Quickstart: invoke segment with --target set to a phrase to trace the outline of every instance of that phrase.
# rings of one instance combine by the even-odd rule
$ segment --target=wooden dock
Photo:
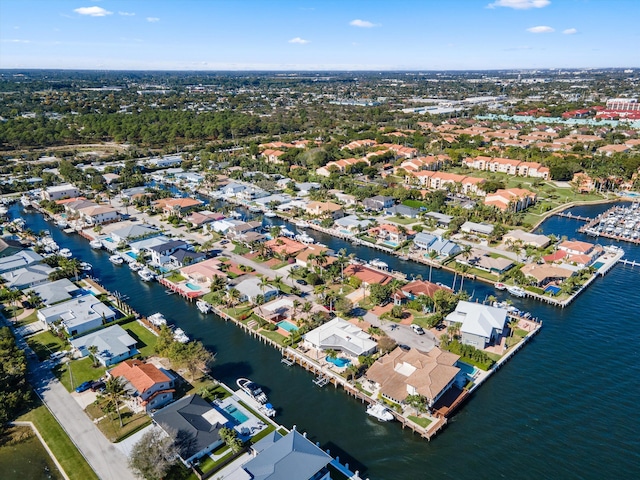
[[[592,222],[594,219],[585,216],[575,215],[570,212],[566,212],[562,211],[564,212],[558,212],[554,214],[555,216],[582,221],[587,222]]]

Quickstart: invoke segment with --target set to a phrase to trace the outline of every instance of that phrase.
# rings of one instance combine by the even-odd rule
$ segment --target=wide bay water
[[[265,387],[272,403],[278,407],[278,421],[289,427],[295,425],[315,440],[370,479],[489,478],[640,478],[640,443],[636,430],[639,417],[636,402],[638,392],[640,329],[636,328],[640,317],[640,267],[615,266],[604,278],[600,278],[569,307],[560,309],[529,300],[511,299],[518,308],[529,311],[545,323],[541,333],[489,380],[463,407],[443,432],[429,443],[396,424],[382,424],[368,418],[363,405],[334,387],[316,388],[310,374],[300,368],[281,365],[278,352],[213,315],[201,315],[194,306],[176,295],[168,296],[160,284],[143,282],[125,266],[115,266],[109,262],[107,252],[91,250],[87,241],[76,235],[66,235],[36,213],[22,211],[14,204],[9,214],[24,217],[32,231],[49,229],[60,246],[71,248],[77,257],[94,265],[93,274],[108,288],[126,295],[133,308],[146,315],[159,311],[217,354],[213,376],[232,386],[238,377],[249,377]],[[309,230],[309,234],[336,251],[343,247],[362,259],[380,258],[395,270],[428,278],[429,268]],[[542,224],[542,233],[593,241],[576,233],[579,221],[555,217]],[[481,301],[492,294],[505,299],[506,295],[478,282],[465,280],[464,288]],[[601,239],[601,244],[618,244],[624,248],[628,259],[640,260],[640,247]],[[573,213],[593,216],[609,207],[603,205],[571,209]],[[433,269],[433,280],[452,285],[454,275]]]

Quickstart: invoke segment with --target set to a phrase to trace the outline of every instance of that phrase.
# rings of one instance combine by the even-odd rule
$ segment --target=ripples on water
[[[450,422],[445,431],[429,443],[396,424],[383,424],[370,420],[361,403],[330,386],[321,389],[312,384],[312,376],[300,368],[282,366],[278,352],[214,316],[204,316],[176,295],[166,296],[160,284],[140,282],[127,268],[110,265],[104,252],[93,252],[81,237],[64,235],[35,214],[25,215],[33,230],[50,229],[59,244],[72,248],[77,255],[94,265],[94,272],[108,288],[128,294],[133,308],[146,315],[159,310],[218,354],[213,374],[231,386],[237,377],[246,376],[264,385],[273,404],[279,408],[278,421],[289,427],[296,424],[301,431],[308,431],[311,439],[323,445],[372,479],[491,478],[553,479],[558,478],[640,478],[640,444],[635,430],[639,417],[636,402],[640,372],[638,365],[640,303],[637,286],[640,282],[640,268],[616,266],[605,278],[599,279],[569,307],[563,310],[529,301],[514,299],[514,304],[545,321],[541,333],[488,381]],[[574,233],[580,223],[555,217],[543,225],[543,233],[594,241]],[[495,292],[483,284],[464,282],[481,299]],[[428,276],[428,268],[407,262],[401,263],[406,270]],[[629,259],[640,260],[640,248],[622,243]],[[575,213],[595,214],[609,207],[598,206],[571,210]],[[434,270],[434,280],[452,284],[452,275]],[[323,235],[320,240],[338,250],[343,244]],[[355,255],[387,258],[367,249]]]

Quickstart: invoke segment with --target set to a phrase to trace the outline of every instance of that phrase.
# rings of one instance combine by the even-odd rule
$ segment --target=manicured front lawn
[[[387,218],[388,221],[396,223],[403,225],[409,225],[417,223],[421,223],[421,220],[419,219],[404,217],[399,217],[395,216],[393,217]]]
[[[279,345],[284,347],[284,343],[285,337],[279,333],[274,331],[262,330],[259,332],[266,337],[274,341]]]
[[[121,327],[127,331],[132,337],[138,341],[137,347],[143,357],[147,357],[155,354],[155,347],[158,337],[134,319],[127,323],[121,324]]]
[[[63,363],[56,366],[54,370],[54,373],[67,390],[71,392],[79,385],[90,380],[96,380],[103,376],[107,369],[101,365],[94,368],[92,359],[88,357],[76,360],[73,360],[68,363]],[[71,374],[70,376],[69,369],[71,367]]]
[[[408,416],[408,419],[417,424],[423,428],[427,428],[430,423],[433,423],[430,419],[422,417],[412,416]]]
[[[68,346],[67,342],[53,334],[51,331],[46,331],[32,336],[26,339],[28,344],[35,352],[40,360],[45,360],[53,353],[67,348]]]
[[[29,421],[33,422],[47,444],[67,475],[72,480],[98,480],[97,476],[56,420],[45,406],[41,405],[22,416],[17,420],[24,421]]]
[[[134,433],[140,429],[145,427],[151,423],[151,418],[143,412],[135,413],[120,406],[123,425],[121,428],[117,413],[109,414],[97,424],[98,427],[108,440],[112,442],[118,442]]]
[[[173,283],[177,283],[181,282],[185,280],[185,277],[178,273],[173,272],[170,276],[166,277],[167,280]]]
[[[33,323],[38,320],[37,316],[37,312],[35,309],[31,314],[24,318],[16,322],[14,326],[19,327],[29,324]]]

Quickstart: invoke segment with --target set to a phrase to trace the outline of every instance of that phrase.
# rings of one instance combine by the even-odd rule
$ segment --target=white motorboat
[[[263,405],[259,409],[261,413],[262,413],[269,418],[271,418],[275,417],[277,412],[276,411],[270,403],[267,403]]]
[[[83,271],[90,271],[92,270],[92,266],[90,263],[86,262],[81,262],[79,268]]]
[[[25,195],[23,195],[20,199],[21,204],[26,208],[31,206],[31,201],[29,197]]]
[[[135,261],[128,264],[129,268],[133,271],[138,271],[143,268],[143,265],[140,263]]]
[[[159,327],[167,324],[167,321],[163,314],[159,312],[157,312],[147,317],[147,320],[153,325]]]
[[[60,218],[62,219],[57,220],[56,224],[58,227],[63,228],[63,229],[68,227],[68,222],[64,219]]]
[[[97,239],[90,241],[90,247],[93,249],[102,249],[103,247],[103,245],[101,241]]]
[[[367,414],[379,420],[385,422],[394,420],[394,417],[392,413],[387,407],[380,403],[375,403],[369,405],[366,410]]]
[[[189,342],[189,338],[184,331],[180,328],[176,328],[176,329],[173,336],[175,341],[179,342],[180,343],[185,343]]]
[[[313,244],[315,241],[312,237],[304,233],[295,236],[294,239],[302,243],[309,244]]]
[[[66,258],[71,258],[73,255],[70,249],[66,248],[63,248],[59,250],[58,254],[63,257]]]
[[[309,223],[303,220],[299,221],[298,221],[295,223],[296,227],[301,228],[307,228],[309,227]]]
[[[369,264],[370,265],[377,268],[382,269],[388,269],[388,264],[376,258],[370,261]]]
[[[122,265],[124,262],[123,258],[120,256],[116,254],[109,256],[109,261],[117,265]]]
[[[207,302],[203,300],[199,300],[196,302],[196,306],[201,313],[206,314],[210,312],[211,310],[211,305]]]
[[[518,286],[507,286],[506,289],[511,295],[518,297],[525,297],[526,295],[526,291],[522,288]]]
[[[498,290],[504,290],[506,289],[506,285],[504,283],[498,282],[493,286]]]
[[[138,270],[137,274],[143,281],[147,282],[151,281],[155,279],[155,275],[153,272],[146,268],[141,268],[143,269]]]
[[[294,232],[290,230],[285,227],[282,227],[280,230],[280,235],[291,238],[295,236]]]
[[[236,383],[243,391],[249,395],[255,400],[260,403],[264,405],[268,402],[267,396],[258,385],[248,379],[244,378],[239,378]]]
[[[269,210],[264,213],[264,214],[266,217],[271,218],[276,217],[276,213],[270,210]]]

